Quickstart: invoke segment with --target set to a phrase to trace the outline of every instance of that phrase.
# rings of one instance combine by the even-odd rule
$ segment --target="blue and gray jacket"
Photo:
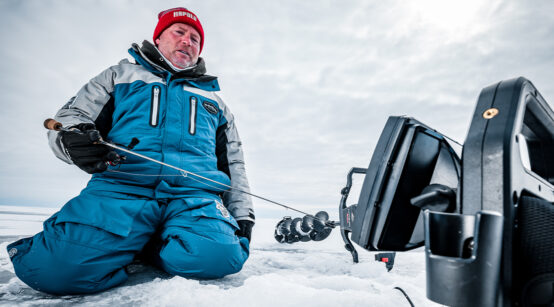
[[[135,136],[140,141],[133,151],[244,191],[249,191],[240,139],[235,124],[233,115],[218,94],[219,86],[216,77],[206,75],[205,64],[201,57],[195,66],[183,71],[174,71],[153,45],[145,40],[141,48],[135,44],[128,50],[137,63],[132,63],[125,59],[118,64],[107,69],[91,80],[57,112],[55,119],[67,128],[82,123],[94,123],[104,139],[117,144],[128,145]],[[128,154],[125,162],[116,166],[110,166],[107,172],[93,174],[88,186],[97,185],[103,189],[135,194],[156,198],[172,198],[205,192],[222,194],[223,203],[236,220],[254,220],[253,204],[249,195],[237,192],[223,192],[227,188],[212,182],[189,175],[185,176],[170,168]],[[64,149],[57,132],[49,131],[50,145],[57,157],[68,163],[72,163]]]

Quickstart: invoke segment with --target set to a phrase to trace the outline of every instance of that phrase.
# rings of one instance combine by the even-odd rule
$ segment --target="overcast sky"
[[[224,98],[235,115],[244,146],[251,191],[309,212],[337,207],[347,171],[352,167],[367,167],[374,147],[386,120],[389,115],[410,115],[463,143],[479,92],[484,87],[502,80],[520,76],[529,78],[552,106],[554,95],[554,1],[445,1],[441,0],[397,1],[340,0],[332,1],[151,1],[133,0],[110,1],[0,0],[0,69],[1,133],[0,166],[0,205],[61,206],[83,188],[89,178],[87,174],[56,159],[49,149],[42,121],[53,115],[83,84],[109,66],[128,56],[127,50],[132,43],[151,39],[159,11],[176,6],[185,6],[197,14],[205,30],[204,56],[209,74],[218,75]],[[258,215],[288,215],[292,213],[255,200]],[[351,203],[358,201],[354,194]]]

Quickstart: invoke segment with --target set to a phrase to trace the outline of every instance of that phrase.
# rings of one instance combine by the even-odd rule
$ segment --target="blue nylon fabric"
[[[112,118],[112,128],[106,138],[113,143],[127,145],[135,136],[140,141],[133,151],[177,167],[193,172],[217,182],[230,185],[229,176],[217,169],[217,159],[215,151],[216,130],[227,122],[217,101],[190,91],[190,86],[219,88],[216,80],[205,83],[196,83],[181,79],[166,78],[167,84],[160,82],[147,83],[141,80],[130,83],[116,84],[112,94],[115,106]],[[195,177],[174,176],[180,174],[179,171],[124,153],[119,153],[127,157],[126,162],[108,169],[118,171],[93,174],[93,180],[103,180],[118,184],[154,187],[164,180],[178,194],[191,189],[200,189],[219,192],[227,188]],[[212,114],[204,106],[205,102],[217,107],[217,114]],[[150,65],[138,55],[136,59],[148,69],[152,69]],[[159,89],[157,104],[158,108],[154,107],[154,88]],[[157,119],[156,126],[151,126],[153,114]],[[159,176],[135,176],[127,173],[146,175],[161,175]],[[196,109],[192,107],[192,99],[196,100]],[[191,125],[196,127],[191,134]]]
[[[239,271],[248,256],[248,248],[249,244],[247,239],[235,236],[235,231],[239,228],[233,218],[226,213],[227,217],[213,205],[206,206],[206,198],[189,198],[175,200],[169,203],[167,215],[180,217],[169,220],[164,224],[161,233],[161,239],[173,238],[155,255],[155,261],[159,267],[172,274],[187,277],[207,279],[218,278]],[[233,227],[229,227],[228,220],[232,220]],[[179,210],[186,205],[190,210]]]
[[[154,254],[155,263],[170,274],[199,279],[218,278],[239,271],[248,257],[249,245],[246,239],[235,236],[238,225],[232,216],[218,207],[219,198],[212,194],[200,193],[195,197],[191,194],[185,199],[165,199],[161,203],[153,199],[124,193],[110,192],[96,189],[98,185],[88,186],[80,195],[71,200],[58,212],[44,222],[44,230],[33,237],[22,239],[7,246],[17,276],[34,289],[45,292],[60,295],[98,292],[115,286],[125,281],[128,277],[124,267],[132,262],[135,255],[140,252],[152,236],[165,243],[148,252]]]

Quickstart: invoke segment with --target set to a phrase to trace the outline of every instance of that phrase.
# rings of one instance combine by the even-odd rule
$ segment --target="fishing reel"
[[[321,241],[327,238],[330,234],[332,230],[336,226],[336,222],[330,221],[328,213],[324,211],[320,211],[314,215],[306,215],[302,218],[296,218],[292,219],[290,216],[286,216],[276,225],[274,235],[275,239],[280,243],[287,243],[291,244],[296,242]]]

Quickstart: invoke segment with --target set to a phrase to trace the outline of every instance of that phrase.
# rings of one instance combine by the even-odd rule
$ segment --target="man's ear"
[[[160,39],[158,38],[154,41],[156,46],[158,46],[160,41]]]

